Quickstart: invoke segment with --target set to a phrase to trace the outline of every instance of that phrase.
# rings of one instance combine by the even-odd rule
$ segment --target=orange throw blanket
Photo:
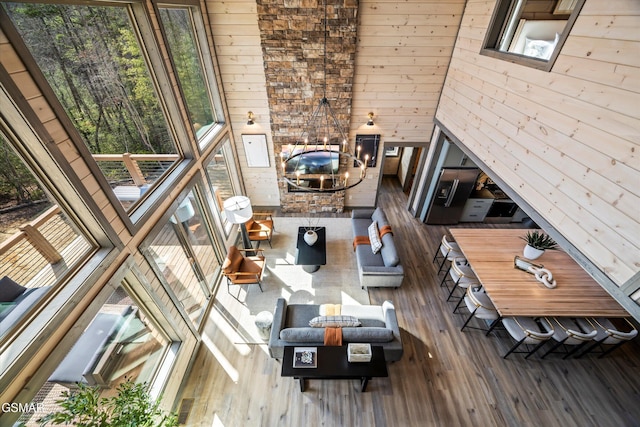
[[[326,327],[324,335],[324,346],[342,346],[342,328],[338,327]]]
[[[385,225],[380,228],[380,238],[382,238],[385,234],[389,233],[393,234],[391,230],[391,226],[389,225]]]
[[[370,241],[368,236],[356,236],[354,239],[353,244],[353,248],[355,252],[357,246],[360,245],[364,244],[366,245],[370,245]]]

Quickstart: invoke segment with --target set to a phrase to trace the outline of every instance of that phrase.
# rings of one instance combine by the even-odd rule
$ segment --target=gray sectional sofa
[[[355,252],[361,287],[400,287],[404,278],[404,270],[397,251],[392,233],[388,233],[381,237],[382,247],[378,253],[374,254],[370,244],[360,244],[355,247]],[[368,236],[368,227],[376,220],[380,229],[389,224],[383,209],[379,207],[375,209],[353,209],[352,214],[352,227],[354,240],[359,236]]]
[[[342,305],[341,314],[345,316],[355,316],[361,323],[360,327],[342,327],[343,345],[350,342],[365,343],[383,347],[386,361],[396,361],[402,359],[403,349],[399,327],[394,306],[391,301],[386,301],[381,305]],[[309,321],[320,314],[320,304],[288,304],[284,298],[279,298],[276,303],[268,347],[270,356],[277,359],[283,359],[285,346],[324,346],[324,328],[317,328],[309,327]]]

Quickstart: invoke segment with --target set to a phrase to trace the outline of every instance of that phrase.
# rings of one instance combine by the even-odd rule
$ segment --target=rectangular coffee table
[[[305,227],[299,227],[298,231],[296,247],[296,254],[295,265],[301,265],[306,272],[312,273],[318,270],[320,266],[326,264],[326,227],[319,227],[315,228],[318,238],[316,242],[311,247],[304,241]]]
[[[347,346],[317,346],[317,367],[313,368],[308,367],[298,368],[293,368],[293,355],[295,346],[286,346],[284,350],[284,354],[281,373],[281,377],[294,377],[294,379],[299,379],[301,392],[305,391],[305,380],[310,379],[359,379],[361,384],[361,391],[365,392],[369,380],[374,377],[388,377],[388,373],[383,348],[379,346],[372,346],[372,358],[370,362],[348,362],[347,353]]]

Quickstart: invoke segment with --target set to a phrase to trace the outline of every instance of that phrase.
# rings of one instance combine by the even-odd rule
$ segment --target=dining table
[[[515,267],[515,256],[523,257],[523,249],[526,243],[522,238],[531,230],[511,228],[500,229],[490,228],[449,228],[450,232],[483,288],[502,317],[513,316],[523,316],[538,317],[544,316],[589,317],[628,317],[629,313],[567,253],[561,249],[555,250],[546,250],[541,257],[530,262],[541,265],[551,272],[556,284],[556,288],[548,288],[536,279],[535,275]]]

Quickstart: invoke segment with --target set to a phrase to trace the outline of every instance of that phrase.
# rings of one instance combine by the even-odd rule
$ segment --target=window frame
[[[200,176],[196,175],[185,187],[171,205],[153,227],[138,247],[139,252],[143,254],[153,273],[164,289],[190,329],[196,336],[206,323],[205,319],[211,305],[206,302],[203,308],[203,317],[197,326],[193,323],[172,287],[168,282],[163,273],[158,267],[150,250],[156,238],[163,229],[181,203],[192,193],[197,197],[196,202],[202,210],[204,227],[207,227],[207,233],[211,239],[212,247],[217,258],[216,262],[221,266],[212,282],[201,288],[206,297],[206,301],[210,301],[215,294],[215,289],[220,277],[220,271],[222,264],[218,237],[211,229],[211,221],[212,215],[206,195],[202,193],[201,189],[204,184]],[[200,261],[196,260],[196,264]]]
[[[188,0],[178,3],[159,0],[153,0],[153,5],[164,41],[167,40],[165,27],[160,12],[161,8],[187,9],[191,18],[195,41],[206,85],[209,99],[214,117],[214,124],[210,130],[203,134],[202,138],[198,139],[195,129],[191,126],[192,131],[201,154],[215,141],[226,123],[225,113],[223,105],[215,67],[212,61],[215,57],[211,54],[203,16],[197,1]],[[178,89],[184,103],[185,110],[189,115],[189,110],[181,81],[175,72]],[[177,70],[169,44],[165,43],[173,70]]]
[[[155,182],[153,188],[128,211],[124,209],[78,131],[64,109],[43,73],[5,11],[0,6],[0,26],[13,45],[17,47],[20,56],[40,88],[44,96],[51,106],[75,147],[83,158],[91,172],[130,233],[134,234],[155,211],[165,199],[166,192],[182,179],[191,163],[195,161],[196,153],[191,143],[169,75],[146,5],[139,0],[129,0],[115,5],[126,9],[137,37],[141,52],[145,62],[170,134],[174,141],[180,160],[176,161],[170,170]],[[79,4],[83,6],[114,6],[113,4],[94,0]],[[27,0],[13,0],[21,3],[30,2]],[[57,0],[58,4],[65,4],[65,0]]]
[[[532,57],[512,52],[507,52],[499,50],[498,46],[507,22],[511,16],[517,0],[497,0],[491,19],[487,28],[480,52],[480,55],[487,56],[547,72],[551,71],[574,24],[577,19],[586,0],[577,0],[577,4],[568,19],[564,29],[559,38],[551,57],[547,60]]]

